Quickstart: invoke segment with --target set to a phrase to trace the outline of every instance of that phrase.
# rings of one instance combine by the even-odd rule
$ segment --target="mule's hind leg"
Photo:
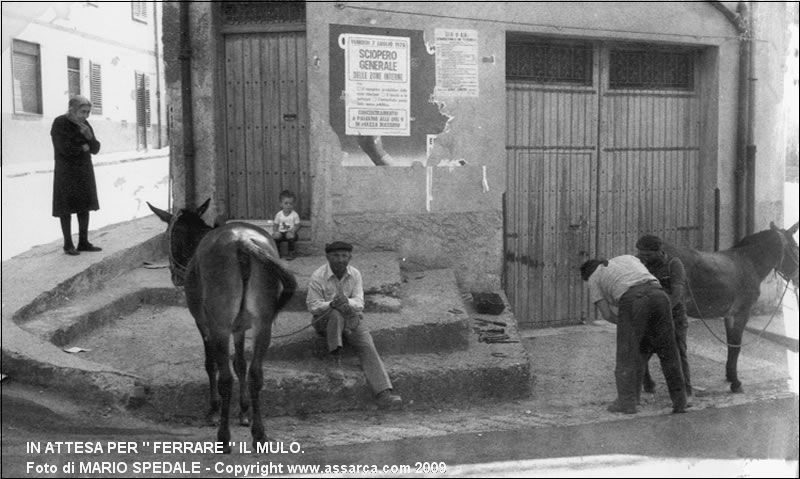
[[[747,313],[739,313],[733,318],[725,317],[726,336],[728,345],[726,368],[726,380],[731,383],[730,390],[735,393],[740,393],[744,391],[738,378],[737,369],[737,364],[741,346],[743,331],[748,318]]]
[[[247,427],[250,423],[249,418],[249,399],[247,381],[247,364],[244,353],[245,331],[234,333],[234,344],[235,350],[233,363],[239,385],[239,424]]]
[[[649,367],[649,361],[653,354],[644,355],[644,378],[642,382],[643,390],[648,393],[654,393],[655,389],[655,383],[650,374]]]
[[[209,340],[211,343],[210,347],[213,351],[219,373],[218,386],[221,403],[220,417],[217,435],[217,441],[222,443],[223,452],[227,454],[231,452],[231,448],[229,442],[231,437],[230,433],[229,424],[230,403],[232,394],[233,376],[230,369],[229,360],[229,335],[226,333],[213,336]]]
[[[271,323],[273,315],[271,313],[261,318],[262,323],[257,325],[254,332],[253,347],[253,357],[250,365],[248,377],[248,384],[250,392],[251,404],[251,430],[253,441],[253,449],[256,450],[257,443],[272,440],[265,435],[260,406],[260,392],[263,386],[263,374],[262,365],[263,359],[271,341]]]
[[[206,420],[211,424],[216,424],[215,415],[219,410],[220,404],[217,380],[217,365],[216,360],[207,339],[203,337],[203,341],[205,356],[205,367],[209,380],[209,410],[206,416]]]

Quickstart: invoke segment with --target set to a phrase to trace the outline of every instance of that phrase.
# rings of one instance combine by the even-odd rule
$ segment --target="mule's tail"
[[[287,270],[271,255],[266,247],[261,245],[255,240],[251,238],[249,241],[238,242],[243,251],[265,266],[269,272],[277,277],[281,283],[283,287],[276,305],[276,313],[281,310],[292,297],[297,288],[297,282],[293,274]]]

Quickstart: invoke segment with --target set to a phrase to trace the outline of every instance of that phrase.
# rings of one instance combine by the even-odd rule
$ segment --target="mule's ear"
[[[202,216],[207,209],[210,204],[210,198],[208,198],[204,203],[197,208],[196,212],[198,216]]]
[[[160,209],[156,207],[155,207],[148,202],[146,202],[150,209],[163,221],[167,223],[170,223],[172,216],[169,212]]]
[[[793,235],[794,233],[798,231],[798,229],[800,226],[800,222],[796,222],[794,225],[787,230],[788,233]]]

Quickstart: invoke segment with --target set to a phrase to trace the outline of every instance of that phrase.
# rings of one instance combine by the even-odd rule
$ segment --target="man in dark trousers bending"
[[[597,259],[588,260],[581,267],[581,278],[588,283],[591,301],[595,304],[604,319],[617,325],[616,337],[617,341],[615,375],[618,397],[607,409],[612,412],[635,414],[640,395],[645,363],[645,351],[654,351],[659,357],[675,413],[684,413],[687,405],[682,372],[670,314],[670,300],[654,276],[650,274],[638,258],[631,255],[622,255],[609,260]]]

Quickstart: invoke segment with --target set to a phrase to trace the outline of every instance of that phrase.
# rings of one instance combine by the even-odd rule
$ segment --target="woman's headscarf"
[[[81,95],[75,95],[70,98],[68,104],[68,108],[70,112],[74,112],[82,106],[87,105],[91,107],[92,103],[89,99]]]

